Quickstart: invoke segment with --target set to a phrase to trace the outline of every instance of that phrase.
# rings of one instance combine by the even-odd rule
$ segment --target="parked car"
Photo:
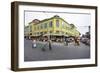
[[[89,38],[86,42],[86,45],[90,45],[90,40]]]
[[[88,38],[81,38],[81,42],[87,45],[90,45],[90,39]]]

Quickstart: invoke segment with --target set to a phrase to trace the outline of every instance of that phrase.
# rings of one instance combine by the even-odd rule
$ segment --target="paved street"
[[[81,42],[80,46],[75,46],[74,43],[71,43],[67,46],[63,45],[65,44],[59,43],[52,43],[52,49],[50,52],[48,45],[48,43],[46,42],[41,42],[37,41],[37,47],[36,48],[32,48],[32,41],[30,40],[26,40],[25,38],[24,43],[24,61],[35,61],[50,60],[57,60],[72,59],[79,59],[90,58],[90,47],[82,43]],[[42,51],[41,47],[42,49],[43,47],[47,50],[46,51]]]

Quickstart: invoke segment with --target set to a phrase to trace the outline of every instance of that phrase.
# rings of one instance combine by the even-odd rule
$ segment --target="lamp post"
[[[51,36],[50,32],[47,33],[49,33],[48,37],[49,49],[50,50],[52,50],[51,43]]]

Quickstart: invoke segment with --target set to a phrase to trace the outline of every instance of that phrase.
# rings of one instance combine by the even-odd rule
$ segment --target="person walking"
[[[32,48],[36,48],[37,44],[36,45],[36,40],[33,39],[32,42]]]
[[[43,50],[41,51],[46,51],[46,49],[45,49],[48,44],[49,51],[50,50],[52,50],[51,42],[52,44],[51,40],[47,40],[49,41],[41,48]]]
[[[79,47],[80,43],[80,39],[81,38],[77,37],[77,44]]]
[[[65,38],[65,41],[67,47],[68,45],[68,38]]]
[[[78,37],[74,37],[75,45],[79,46],[80,44],[80,39]]]
[[[50,40],[48,40],[49,46],[49,50],[52,50],[52,46],[51,45],[52,41]]]

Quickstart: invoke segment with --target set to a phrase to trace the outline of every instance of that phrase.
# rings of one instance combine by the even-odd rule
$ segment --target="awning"
[[[56,34],[53,33],[49,34],[45,34],[42,36],[63,36],[68,37],[68,35],[62,34]]]

